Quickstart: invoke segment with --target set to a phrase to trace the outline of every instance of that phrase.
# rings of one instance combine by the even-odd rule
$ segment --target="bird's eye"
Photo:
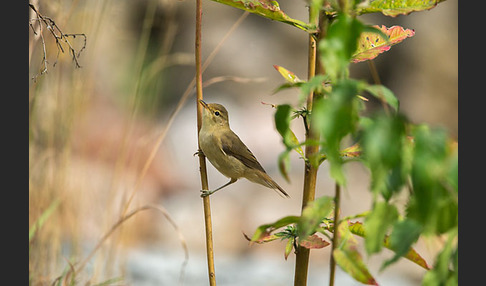
[[[214,115],[215,114],[217,116],[221,115],[220,114],[220,112],[219,111],[215,111]]]

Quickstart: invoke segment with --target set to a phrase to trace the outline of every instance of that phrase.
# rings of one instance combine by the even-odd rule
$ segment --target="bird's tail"
[[[280,192],[277,192],[281,195],[282,195],[287,198],[290,198],[290,196],[275,182],[272,183],[274,183],[276,188],[272,188],[277,191],[277,190]]]
[[[291,198],[290,197],[287,192],[284,191],[272,178],[265,173],[265,180],[266,186],[275,190],[280,195],[287,198]]]

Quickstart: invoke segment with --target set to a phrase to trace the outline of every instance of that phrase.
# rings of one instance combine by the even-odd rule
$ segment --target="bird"
[[[234,183],[241,178],[245,178],[250,181],[275,190],[283,197],[290,197],[266,172],[254,155],[235,133],[230,129],[228,112],[223,105],[215,103],[207,103],[199,99],[199,103],[203,106],[202,123],[198,136],[200,149],[196,153],[202,152],[204,155],[219,172],[230,179],[229,182],[212,191],[206,190],[201,190],[201,197],[208,196]]]

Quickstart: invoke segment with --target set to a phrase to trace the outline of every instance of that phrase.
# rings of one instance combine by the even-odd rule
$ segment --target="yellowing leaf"
[[[406,15],[412,12],[421,11],[431,9],[444,0],[404,0],[400,1],[392,0],[370,0],[367,5],[358,9],[358,13],[361,14],[367,13],[380,12],[387,16],[395,17],[399,15]]]
[[[413,248],[410,248],[409,250],[403,257],[407,259],[428,270],[430,268],[425,259],[420,256]],[[360,222],[352,222],[350,223],[349,224],[349,228],[350,232],[361,237],[366,237],[364,227],[362,223]],[[389,249],[390,249],[389,237],[387,236],[386,236],[383,242],[383,246],[384,246]]]
[[[399,26],[393,26],[389,28],[383,25],[381,27],[377,26],[372,26],[381,31],[384,35],[388,36],[388,39],[378,32],[366,31],[362,32],[359,40],[357,49],[352,57],[352,62],[355,63],[367,60],[373,59],[382,53],[389,50],[391,46],[399,43],[408,37],[414,36],[415,32],[413,29],[405,29]]]
[[[336,249],[333,251],[333,255],[336,262],[343,270],[349,274],[356,280],[364,284],[369,285],[378,285],[374,278],[369,272],[361,256],[355,247],[344,250],[340,249]]]
[[[282,67],[277,65],[273,65],[274,68],[283,76],[286,81],[290,83],[294,83],[301,82],[301,80],[292,72]]]
[[[314,25],[297,20],[290,17],[281,10],[277,1],[263,0],[214,0],[212,1],[224,4],[259,15],[260,16],[273,20],[289,24],[310,33],[315,32],[316,28]]]
[[[357,241],[352,235],[350,230],[348,221],[342,221],[337,227],[333,234],[338,236],[338,243],[337,247],[333,252],[333,256],[336,262],[342,269],[356,280],[367,285],[378,285],[374,278],[370,273],[357,247]]]

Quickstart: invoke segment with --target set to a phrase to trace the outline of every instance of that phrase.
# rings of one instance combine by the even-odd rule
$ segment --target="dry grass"
[[[158,197],[158,189],[169,190],[173,187],[167,177],[172,175],[164,160],[151,164],[146,163],[147,158],[153,155],[154,145],[153,124],[139,117],[141,79],[150,32],[158,1],[150,1],[146,7],[145,16],[145,25],[142,29],[142,40],[138,42],[134,79],[128,83],[132,90],[123,95],[126,99],[121,110],[112,99],[110,84],[98,82],[101,55],[117,46],[116,39],[105,37],[122,20],[110,15],[110,7],[116,11],[116,4],[106,1],[99,4],[64,1],[39,6],[34,0],[31,16],[34,20],[30,34],[30,71],[32,78],[29,89],[29,227],[32,232],[29,248],[29,272],[31,285],[47,285],[70,282],[94,284],[123,275],[123,247],[155,235],[150,220],[157,220],[165,230],[164,216],[176,231],[167,231],[166,235],[178,236],[187,256],[187,248],[183,236],[163,206],[147,206]],[[64,43],[58,41],[71,29],[80,30],[87,35],[86,52],[75,57],[75,63],[62,49]],[[128,198],[136,188],[142,192],[130,205]],[[155,209],[163,213],[162,217],[152,212],[140,212],[148,209]],[[83,49],[76,42],[71,41],[72,49]],[[51,33],[54,22],[57,28],[57,34]],[[169,48],[173,38],[164,39]],[[41,22],[39,15],[52,20]],[[157,70],[151,67],[150,74],[156,74]],[[99,13],[89,13],[90,9],[103,12]],[[173,5],[165,2],[166,9]],[[167,48],[159,53],[168,53]],[[128,59],[125,65],[132,64]],[[157,158],[164,155],[161,151]],[[95,10],[101,4],[101,10]],[[85,271],[87,263],[90,269]]]

